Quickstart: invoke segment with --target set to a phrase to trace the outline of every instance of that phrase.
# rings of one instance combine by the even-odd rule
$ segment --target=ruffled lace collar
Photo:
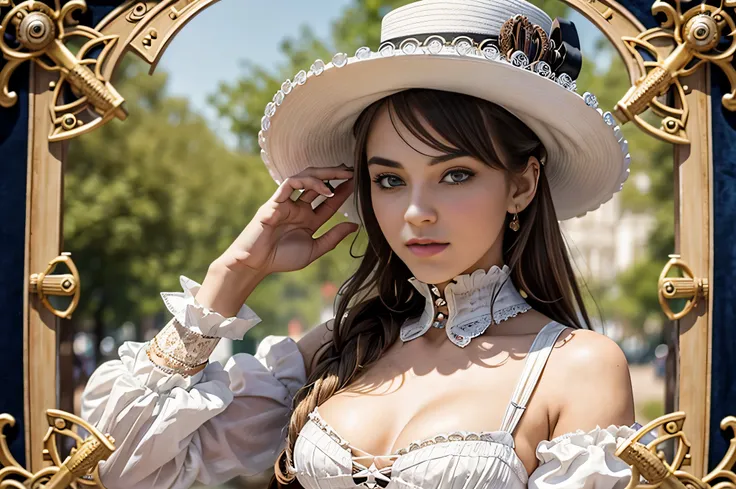
[[[510,269],[505,264],[502,269],[495,265],[489,270],[479,269],[469,274],[459,275],[445,287],[444,296],[447,302],[448,315],[445,327],[448,338],[457,346],[466,347],[472,339],[484,333],[491,324],[501,322],[531,309],[527,302],[520,295],[509,276]],[[431,326],[436,313],[434,300],[428,284],[413,277],[408,280],[426,299],[424,311],[418,319],[407,320],[401,327],[400,338],[405,342],[412,340],[426,333]]]

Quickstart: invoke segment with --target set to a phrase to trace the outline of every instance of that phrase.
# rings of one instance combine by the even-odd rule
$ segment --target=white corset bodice
[[[525,366],[499,430],[487,432],[461,432],[438,434],[423,440],[419,440],[393,454],[354,457],[350,441],[342,438],[321,416],[316,407],[298,436],[293,453],[294,471],[301,485],[308,489],[371,488],[442,489],[460,487],[467,489],[503,488],[520,489],[526,487],[528,480],[526,469],[516,453],[513,434],[555,343],[565,326],[554,322],[549,324],[537,335],[526,361]],[[376,468],[375,459],[381,459],[380,466],[389,465],[385,461],[392,460],[392,464],[382,469]]]

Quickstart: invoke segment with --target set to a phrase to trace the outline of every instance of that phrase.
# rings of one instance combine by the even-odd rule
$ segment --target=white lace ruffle
[[[203,306],[196,302],[195,297],[200,288],[200,284],[184,276],[180,276],[180,282],[184,293],[162,292],[161,296],[168,310],[183,327],[201,335],[235,340],[240,339],[253,327],[262,321],[254,311],[244,304],[235,316],[226,318],[220,314]]]
[[[402,455],[430,445],[462,441],[480,441],[503,444],[513,448],[515,445],[513,437],[509,432],[499,430],[497,431],[483,431],[479,432],[471,431],[459,431],[435,434],[434,436],[418,440],[412,441],[408,446],[398,449],[394,453],[389,455]],[[342,447],[345,449],[350,449],[350,443],[344,438],[324,420],[319,412],[317,406],[307,417],[326,434]]]
[[[412,340],[424,334],[430,327],[433,321],[434,315],[434,305],[432,296],[428,285],[412,277],[408,280],[425,299],[425,306],[421,316],[417,319],[405,321],[400,330],[400,339],[404,342]]]
[[[448,338],[457,346],[466,347],[472,339],[483,334],[491,324],[505,321],[531,309],[515,288],[509,275],[510,269],[505,264],[502,268],[493,265],[487,272],[481,268],[471,273],[457,276],[446,286],[444,291],[448,309],[448,318],[446,328]],[[400,339],[405,342],[423,335],[431,326],[435,313],[435,308],[429,285],[413,277],[408,280],[425,298],[426,304],[422,315],[417,319],[407,321],[400,330]]]
[[[457,324],[452,327],[452,332],[460,336],[466,337],[470,340],[484,333],[492,323],[490,312],[476,319]],[[498,311],[494,311],[493,316],[493,323],[497,324],[507,320],[531,309],[531,305],[525,304],[516,304]]]
[[[636,430],[628,426],[618,426],[612,425],[607,428],[598,427],[588,432],[581,430],[565,434],[548,441],[539,442],[536,452],[540,464],[529,478],[528,487],[534,489],[624,489],[631,478],[630,466],[615,456],[618,442],[634,434]]]

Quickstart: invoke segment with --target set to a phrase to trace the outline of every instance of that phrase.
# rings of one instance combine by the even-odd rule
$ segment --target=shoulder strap
[[[525,410],[557,340],[562,332],[567,327],[556,322],[550,322],[537,335],[530,349],[521,375],[506,411],[501,426],[501,430],[513,434]]]

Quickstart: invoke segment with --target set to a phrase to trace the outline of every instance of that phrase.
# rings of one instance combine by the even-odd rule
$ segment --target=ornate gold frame
[[[0,465],[0,485],[5,488],[24,489],[42,487],[46,489],[63,489],[68,487],[79,488],[86,486],[93,487],[103,487],[98,474],[98,462],[107,458],[115,450],[114,441],[109,435],[103,435],[87,422],[73,415],[54,409],[50,409],[46,412],[48,428],[43,439],[44,454],[50,465],[38,470],[34,473],[27,470],[17,463],[10,452],[3,432],[6,426],[13,426],[15,422],[12,416],[0,413]],[[71,438],[74,442],[72,453],[67,457],[63,457],[59,450],[62,437]],[[85,438],[80,437],[75,430],[77,426],[91,433]]]
[[[109,82],[124,53],[133,52],[155,68],[170,40],[190,19],[218,0],[127,0],[93,28],[76,25],[68,13],[85,8],[84,0],[55,1],[55,8],[41,7],[34,1],[0,0],[0,7],[14,6],[13,15],[2,19],[3,25],[26,31],[22,52],[1,49],[8,62],[0,75],[0,105],[8,106],[16,101],[6,87],[13,70],[25,61],[32,62],[30,89],[30,110],[28,171],[26,289],[27,304],[24,318],[26,390],[26,450],[32,471],[44,469],[41,442],[48,428],[45,408],[56,405],[56,373],[33,371],[31,365],[55,365],[57,318],[59,312],[43,306],[41,297],[28,295],[33,291],[54,290],[55,279],[45,282],[51,289],[32,281],[31,276],[45,269],[60,253],[62,180],[67,140],[100,126],[113,118],[125,118],[124,100]],[[676,397],[677,408],[688,413],[688,431],[698,442],[687,455],[693,477],[704,478],[707,469],[709,429],[710,328],[712,300],[707,293],[707,284],[712,284],[712,205],[709,79],[711,63],[725,71],[736,89],[736,74],[727,70],[733,54],[713,55],[711,41],[702,43],[701,23],[713,31],[728,26],[736,1],[724,0],[720,9],[680,11],[680,0],[673,0],[675,6],[656,0],[652,10],[668,13],[668,21],[660,28],[647,31],[635,17],[613,0],[562,0],[594,23],[617,49],[627,68],[632,87],[614,111],[620,120],[631,120],[654,136],[675,143],[675,165],[678,186],[676,248],[681,269],[686,267],[693,281],[706,287],[695,288],[682,281],[678,290],[670,292],[665,272],[661,281],[664,301],[685,290],[694,290],[690,314],[671,313],[679,317],[679,369],[688,372],[687,382],[680,380]],[[666,120],[659,129],[648,125],[638,115],[646,106],[664,117],[683,116],[675,131],[668,130]],[[86,39],[78,57],[71,54],[64,44],[71,37]],[[650,47],[657,58],[655,63],[645,62],[635,47]],[[60,96],[63,86],[69,86],[78,98],[67,104]],[[675,85],[675,102],[663,99],[663,92]],[[93,60],[85,59],[85,54],[98,47],[101,53]],[[705,234],[679,232],[685,225],[691,229],[706,229]],[[682,60],[709,57],[695,67]],[[664,37],[672,41],[669,46],[651,42]],[[734,91],[723,102],[731,110]],[[712,21],[702,18],[706,10]]]

